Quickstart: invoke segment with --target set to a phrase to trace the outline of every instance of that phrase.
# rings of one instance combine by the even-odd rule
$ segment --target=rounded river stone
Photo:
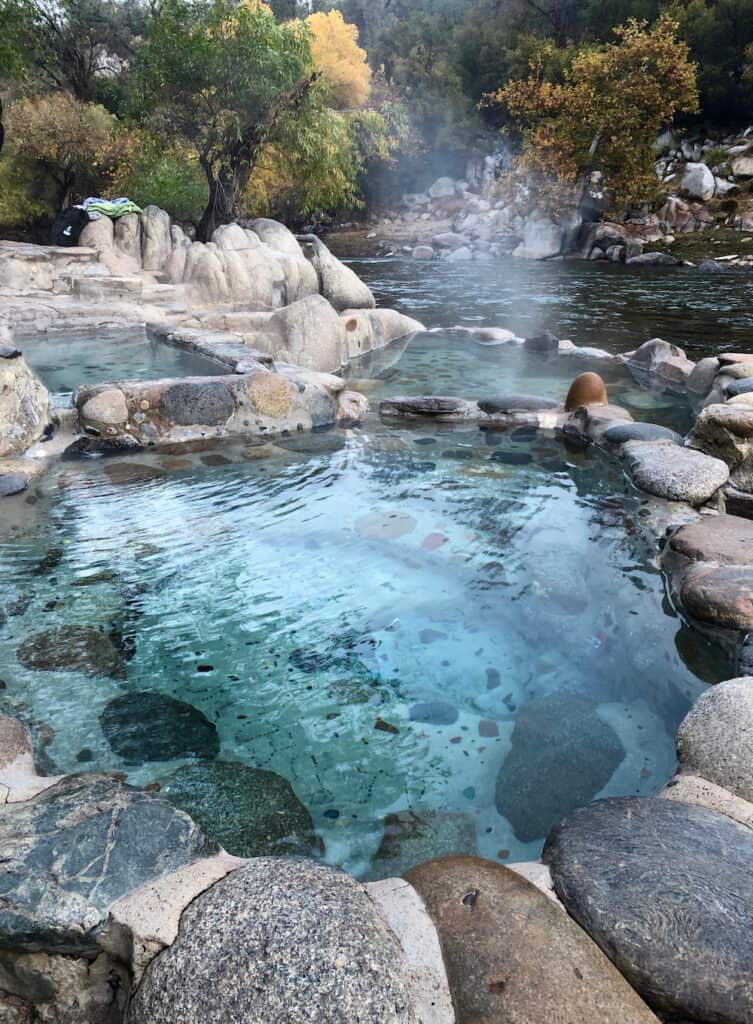
[[[163,394],[160,401],[160,414],[167,420],[177,425],[220,425],[226,422],[235,412],[235,403],[226,385],[219,381],[185,381],[170,386]]]
[[[598,801],[576,811],[551,831],[542,858],[550,867],[556,891],[568,911],[610,957],[620,971],[653,1008],[665,1012],[669,1018],[723,1024],[749,1024],[753,1017],[753,884],[753,840],[750,829],[708,809],[668,800],[649,798],[618,798]]]
[[[108,636],[92,627],[68,625],[35,634],[21,644],[17,651],[17,658],[24,667],[41,671],[60,671],[79,672],[92,677],[106,676],[117,679],[124,679],[126,674],[122,654]]]
[[[189,817],[164,800],[128,786],[110,775],[69,775],[29,800],[0,805],[0,947],[18,950],[55,950],[61,952],[97,952],[97,937],[112,903],[149,882],[217,851],[217,847]]]
[[[706,517],[682,527],[673,534],[669,542],[671,549],[692,560],[714,562],[724,565],[736,565],[753,567],[753,521],[732,515],[719,515]]]
[[[561,693],[526,703],[518,714],[512,737],[512,746],[497,776],[495,801],[498,811],[507,818],[519,840],[529,842],[545,836],[550,828],[560,817],[592,799],[607,783],[625,756],[625,750],[618,736],[597,713],[591,702],[575,694]]]
[[[553,901],[525,879],[501,865],[475,857],[450,857],[422,863],[405,875],[423,899],[437,928],[458,1023],[471,1024],[658,1024],[656,1018],[587,935]]]
[[[14,495],[24,492],[28,487],[28,477],[19,473],[0,473],[0,497],[5,497]]]
[[[242,857],[277,855],[312,854],[316,842],[311,816],[298,798],[287,780],[273,772],[247,766],[241,763],[211,761],[183,766],[163,780],[161,791],[165,798],[191,816],[209,835],[218,840],[229,853]]]
[[[558,408],[558,403],[552,400],[528,394],[505,394],[484,398],[478,401],[478,406],[485,414],[500,414],[544,410]]]
[[[215,726],[195,707],[166,695],[147,691],[138,691],[121,695],[108,702],[100,717],[103,732],[112,750],[128,764],[136,765],[151,761],[162,761],[191,756],[214,759],[219,749],[219,739]]]
[[[636,486],[659,497],[699,505],[705,503],[729,479],[729,468],[725,462],[692,449],[676,445],[635,441],[627,444],[622,450],[622,455],[626,462]]]
[[[725,628],[747,632],[753,629],[753,568],[746,566],[711,566],[702,563],[692,567],[685,576],[680,587],[680,601],[689,615],[701,621]]]
[[[728,397],[735,397],[739,395],[753,392],[753,377],[748,377],[737,380],[727,386],[726,390]]]
[[[228,875],[194,900],[182,914],[178,939],[150,964],[129,1008],[128,1024],[293,1024],[419,1024],[400,946],[364,890],[349,876],[311,861],[260,857]]]
[[[683,767],[694,770],[707,779],[729,790],[748,801],[753,802],[753,678],[744,677],[727,681],[711,688],[701,695],[681,724],[677,734],[678,759]]]
[[[605,441],[617,445],[636,440],[649,442],[665,440],[670,440],[676,443],[683,443],[680,435],[666,427],[660,425],[642,422],[629,422],[616,425],[607,429],[602,436]]]

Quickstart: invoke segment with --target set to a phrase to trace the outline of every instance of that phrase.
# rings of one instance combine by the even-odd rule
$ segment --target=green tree
[[[194,146],[209,187],[209,200],[197,230],[198,238],[208,240],[216,226],[239,215],[242,197],[260,152],[317,109],[317,73],[313,70],[308,35],[302,23],[278,24],[270,9],[256,0],[240,4],[225,0],[166,0],[152,22],[149,36],[139,51],[140,101],[150,123],[173,140],[187,140]]]
[[[618,204],[644,198],[656,187],[652,145],[661,126],[670,123],[677,112],[695,113],[698,101],[695,65],[689,60],[687,44],[676,39],[677,23],[663,15],[652,29],[634,20],[614,30],[618,42],[581,50],[567,69],[562,84],[551,83],[542,72],[543,64],[534,65],[527,79],[508,82],[491,100],[505,105],[523,128],[524,147],[519,167],[539,181],[543,197],[554,197],[555,204],[572,195],[594,169],[600,170],[613,201]]]

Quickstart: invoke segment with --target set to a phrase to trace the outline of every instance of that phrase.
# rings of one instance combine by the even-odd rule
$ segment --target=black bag
[[[73,206],[60,211],[56,217],[50,232],[50,244],[54,246],[70,247],[77,246],[81,232],[90,219],[89,214],[82,208]]]

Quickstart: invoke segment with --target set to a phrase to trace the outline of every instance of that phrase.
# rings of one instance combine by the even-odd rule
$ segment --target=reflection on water
[[[729,669],[672,614],[642,523],[650,505],[628,485],[618,466],[531,429],[487,433],[471,427],[389,427],[373,413],[361,430],[295,436],[256,448],[239,445],[63,464],[44,480],[42,500],[0,530],[0,706],[32,727],[46,770],[123,769],[134,783],[164,782],[178,766],[208,756],[270,770],[287,779],[310,812],[329,861],[363,875],[382,873],[373,863],[386,815],[408,809],[433,813],[421,844],[424,857],[455,844],[499,860],[527,859],[538,854],[545,831],[573,798],[654,792],[674,770],[674,729],[705,683],[723,678]],[[416,338],[396,363],[361,367],[375,402],[382,394],[417,391],[475,394],[520,389],[561,397],[573,367],[532,361],[517,349],[484,349],[465,337],[440,333]],[[637,391],[620,370],[609,370],[616,401],[654,403],[643,416],[676,423],[685,415],[680,403]],[[149,702],[149,723],[145,722],[143,690],[173,699]],[[232,771],[222,774],[225,809]],[[58,670],[47,670],[53,649]]]

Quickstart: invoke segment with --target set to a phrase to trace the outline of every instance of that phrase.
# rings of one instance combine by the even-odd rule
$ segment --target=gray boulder
[[[4,851],[0,865],[0,949],[78,953],[96,950],[98,937],[112,903],[152,880],[218,851],[216,844],[206,838],[191,819],[168,803],[105,775],[68,776],[27,801],[0,805],[0,847]]]
[[[137,265],[141,266],[141,223],[140,216],[134,212],[118,218],[114,223],[114,245],[127,256],[134,260]]]
[[[49,410],[49,396],[47,390],[27,365],[19,353],[0,358],[0,458],[22,453],[41,438],[48,420]]]
[[[745,799],[753,802],[753,677],[743,677],[721,683],[702,694],[681,724],[677,734],[677,748],[680,764]]]
[[[240,857],[249,857],[312,854],[316,846],[311,815],[298,798],[288,781],[275,773],[242,764],[216,760],[182,766],[161,781],[161,794],[194,819],[207,834],[220,842],[226,851]]]
[[[158,271],[166,267],[172,251],[172,241],[170,229],[170,218],[167,212],[154,205],[148,205],[141,214],[141,257],[143,269],[147,271]]]
[[[412,251],[412,256],[414,259],[425,260],[430,260],[434,258],[435,252],[431,245],[417,245]]]
[[[452,178],[446,177],[439,177],[428,190],[428,194],[431,199],[439,199],[453,197],[456,191],[455,182]]]
[[[714,357],[705,357],[698,361],[686,381],[686,387],[691,396],[702,398],[709,394],[714,385],[719,366],[719,360]]]
[[[660,425],[643,422],[635,422],[618,424],[607,429],[602,436],[603,441],[613,445],[621,445],[631,441],[642,441],[646,442],[669,441],[678,444],[682,444],[682,437],[674,431]]]
[[[706,164],[690,162],[686,164],[681,183],[681,189],[691,197],[705,202],[713,198],[715,190],[715,181],[713,173]]]
[[[376,304],[374,297],[367,285],[359,279],[353,270],[338,260],[320,240],[314,236],[308,236],[307,240],[313,248],[313,255],[311,261],[318,274],[321,294],[339,312],[349,309],[374,308]]]
[[[309,861],[259,858],[225,877],[197,899],[183,912],[178,939],[151,963],[130,1005],[127,1024],[226,1024],[230,1020],[269,1024],[420,1024],[400,945],[361,886],[347,875]]]
[[[655,251],[632,256],[626,260],[627,265],[638,266],[644,265],[651,266],[678,266],[679,262],[676,258],[666,253]]]
[[[527,219],[523,231],[523,240],[512,253],[515,257],[528,259],[539,260],[551,258],[558,255],[562,250],[564,235],[562,227],[545,217],[532,216]]]
[[[663,799],[622,798],[598,801],[576,811],[551,831],[542,858],[550,867],[555,889],[570,914],[603,949],[630,983],[654,1009],[665,1012],[671,1020],[713,1022],[717,1024],[748,1024],[753,1017],[753,928],[753,887],[749,884],[753,865],[753,843],[749,829],[711,810]]]
[[[451,252],[447,257],[448,262],[467,262],[473,259],[473,252],[469,247],[464,245]]]
[[[656,496],[675,501],[685,501],[692,505],[703,505],[729,480],[729,469],[725,462],[697,451],[670,443],[632,441],[623,446],[621,455],[636,486]]]
[[[221,381],[197,378],[180,382],[172,385],[161,395],[159,406],[161,416],[170,423],[184,426],[199,424],[212,426],[225,423],[235,412],[235,404],[231,394],[226,385]]]
[[[625,751],[618,736],[597,713],[591,702],[577,695],[564,693],[528,702],[518,714],[512,736],[512,747],[497,776],[495,801],[498,811],[509,820],[517,837],[526,843],[545,836],[552,825],[563,815],[591,800],[607,783],[624,758]],[[538,751],[532,763],[531,750]]]
[[[102,729],[110,748],[129,765],[137,765],[151,761],[164,761],[182,757],[214,758],[219,751],[219,739],[216,728],[197,708],[169,696],[149,691],[133,691],[114,698],[106,705],[100,717]]]

